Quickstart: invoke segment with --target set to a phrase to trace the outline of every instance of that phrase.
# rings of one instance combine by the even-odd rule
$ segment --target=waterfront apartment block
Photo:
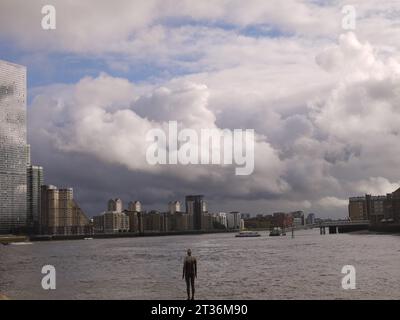
[[[138,212],[142,212],[142,209],[141,202],[136,200],[137,201],[130,202],[128,205],[128,209],[129,211]]]
[[[240,224],[241,216],[239,212],[231,212],[227,214],[226,213],[227,229],[238,229],[240,228]]]
[[[366,198],[364,197],[350,197],[349,199],[349,203],[348,207],[349,215],[350,220],[356,221],[357,220],[367,220],[368,218],[366,206]]]
[[[130,202],[128,205],[128,210],[123,210],[123,203],[121,199],[118,198],[109,200],[107,205],[108,211],[104,212],[100,215],[93,217],[93,229],[94,233],[106,233],[137,232],[143,232],[142,212],[137,210],[141,210],[141,205],[139,201]]]
[[[192,216],[193,220],[192,229],[195,230],[201,230],[202,228],[202,219],[203,215],[206,211],[206,206],[203,195],[188,195],[190,196],[186,196],[185,201],[186,209],[186,213]]]
[[[215,220],[214,215],[208,213],[204,213],[202,217],[202,225],[201,230],[205,230],[208,231],[213,229],[214,227],[214,222]]]
[[[255,217],[252,217],[244,219],[244,227],[252,229],[269,229],[273,227],[287,228],[291,227],[295,225],[294,213],[276,212],[272,214],[274,215],[268,214],[260,214]],[[297,216],[297,223],[300,224],[302,219]]]
[[[144,213],[142,216],[143,230],[145,232],[163,232],[168,231],[168,219],[167,214],[154,211],[152,211],[148,213]]]
[[[207,231],[215,229],[226,228],[227,224],[226,214],[220,215],[212,214],[205,211],[206,207],[204,203],[203,196],[186,196],[187,212],[181,212],[179,201],[168,202],[168,212],[159,212],[154,210],[149,212],[143,211],[141,212],[136,210],[141,209],[140,201],[130,202],[127,209],[121,212],[117,211],[107,211],[100,215],[93,217],[93,229],[94,233],[113,233],[128,232],[135,233],[168,232],[179,232],[192,230],[202,230]],[[241,221],[239,211],[230,213],[232,228],[239,229]],[[121,199],[113,199],[108,201],[108,207],[119,210],[123,209]],[[195,218],[197,223],[202,223],[195,229]],[[224,224],[221,227],[220,221]],[[200,217],[196,216],[200,213]]]
[[[386,195],[382,195],[374,196],[367,194],[365,196],[351,197],[349,199],[348,211],[350,220],[354,221],[357,220],[370,220],[371,224],[390,223],[400,223],[400,188],[395,191]]]
[[[41,203],[40,226],[40,234],[57,235],[71,235],[88,234],[92,233],[90,221],[78,205],[73,198],[73,188],[61,189],[51,185],[47,186],[46,185],[41,187]]]
[[[189,215],[183,212],[176,212],[173,214],[169,214],[167,215],[168,223],[168,231],[184,231],[189,230],[190,222]]]
[[[169,202],[168,206],[169,212],[170,214],[174,214],[181,211],[181,206],[179,201],[171,201],[173,202]]]
[[[129,219],[129,232],[139,232],[139,233],[143,232],[142,214],[141,212],[126,210],[124,210],[124,212]],[[131,208],[135,208],[130,206],[129,206]]]
[[[214,215],[215,218],[215,222],[222,227],[226,228],[228,227],[227,222],[227,214],[224,212],[220,212]]]
[[[115,199],[110,199],[108,202],[108,212],[122,212],[123,210],[123,204],[121,199],[117,198]]]
[[[129,217],[125,213],[121,212],[113,211],[105,212],[102,215],[93,217],[93,229],[94,233],[103,233],[108,234],[125,232],[129,232]]]
[[[27,174],[26,170],[27,162],[26,115],[26,67],[0,60],[0,233],[8,233],[20,230],[26,228],[27,207]]]

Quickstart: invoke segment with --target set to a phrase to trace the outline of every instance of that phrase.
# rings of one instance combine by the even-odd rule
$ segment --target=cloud
[[[318,205],[324,208],[342,208],[347,206],[348,204],[348,200],[346,199],[339,199],[335,197],[324,197],[317,202],[317,206]]]
[[[46,153],[61,152],[72,155],[77,153],[89,155],[107,163],[124,166],[131,171],[149,173],[149,178],[155,174],[170,176],[175,185],[188,182],[195,184],[204,179],[209,187],[219,188],[226,196],[247,197],[257,194],[279,194],[287,190],[288,184],[280,177],[284,167],[275,150],[260,136],[256,139],[255,164],[255,174],[243,179],[235,176],[234,165],[221,167],[217,165],[189,166],[180,165],[152,166],[146,161],[146,152],[149,145],[146,141],[146,135],[152,129],[161,129],[167,133],[168,121],[178,121],[180,127],[193,129],[198,132],[202,129],[209,128],[220,130],[225,129],[216,127],[214,114],[207,109],[209,92],[206,86],[187,82],[175,82],[167,87],[155,87],[146,94],[136,96],[136,86],[123,79],[102,74],[96,78],[85,78],[74,85],[59,86],[51,90],[51,94],[46,90],[36,96],[30,108],[30,134],[35,137],[34,143],[49,143]],[[152,186],[153,179],[147,183]],[[235,179],[241,182],[235,184]]]
[[[37,67],[28,69],[33,79],[47,77],[53,82],[52,75],[70,75],[63,82],[30,89],[29,134],[35,159],[46,167],[49,179],[78,186],[85,203],[98,210],[100,202],[111,196],[122,196],[126,201],[139,198],[149,205],[160,205],[188,193],[208,193],[214,209],[259,212],[305,209],[324,215],[344,216],[346,198],[357,193],[384,193],[396,188],[400,177],[396,169],[399,162],[399,47],[398,4],[393,2],[353,1],[357,12],[357,30],[340,35],[341,8],[345,1],[328,2],[280,1],[200,1],[120,1],[113,3],[90,1],[83,3],[68,1],[52,1],[57,9],[58,24],[55,32],[45,32],[40,27],[42,1],[6,1],[0,3],[1,41],[23,56],[19,58]],[[152,128],[165,128],[172,119],[189,128],[242,129],[250,128],[256,131],[256,171],[250,178],[236,177],[231,167],[198,166],[149,166],[145,159],[145,135]]]
[[[146,96],[142,96],[132,104],[132,108],[139,116],[144,117],[152,121],[162,122],[171,121],[177,121],[189,128],[202,128],[215,127],[215,116],[208,108],[209,91],[206,85],[197,84],[189,82],[173,84],[174,88],[161,87],[156,89]]]
[[[356,192],[383,191],[396,186],[383,179],[392,175],[394,179],[400,179],[393,170],[395,160],[400,160],[397,154],[398,92],[398,73],[393,60],[380,57],[370,44],[362,43],[352,33],[341,36],[337,45],[323,51],[323,55],[332,56],[329,71],[336,73],[337,83],[326,81],[323,85],[326,96],[321,96],[318,86],[295,88],[285,82],[286,76],[278,77],[269,94],[260,94],[261,90],[254,91],[263,79],[268,76],[263,73],[247,77],[253,66],[245,64],[238,68],[178,77],[166,82],[161,86],[148,83],[136,84],[125,79],[102,74],[97,77],[85,77],[75,84],[37,89],[35,98],[30,108],[31,135],[38,141],[50,143],[47,152],[61,152],[71,155],[82,154],[107,164],[118,165],[141,177],[142,196],[148,199],[156,193],[165,198],[191,190],[208,190],[212,198],[226,204],[229,199],[241,199],[254,209],[252,202],[271,208],[293,209],[295,203],[303,209],[345,215],[345,199]],[[246,178],[235,177],[232,168],[208,166],[149,166],[145,159],[146,146],[144,142],[146,134],[151,128],[165,128],[170,120],[177,120],[184,126],[198,130],[205,128],[225,129],[255,128],[257,139],[254,175]],[[347,56],[353,60],[347,65],[350,74],[339,72]],[[275,89],[280,86],[281,90],[290,90],[296,99],[283,95]],[[169,180],[174,192],[162,192],[168,188],[163,181]],[[315,71],[312,77],[324,78],[324,71]],[[240,91],[231,91],[236,82],[242,86]],[[338,55],[340,63],[332,62]],[[154,188],[157,180],[161,187]],[[372,156],[378,152],[382,157]],[[383,177],[376,180],[372,177]]]
[[[400,182],[391,182],[387,179],[382,177],[369,177],[369,179],[362,180],[355,183],[354,189],[359,192],[363,194],[382,195],[386,195],[387,193],[391,193],[399,188],[400,188]]]
[[[330,32],[338,28],[334,18],[338,14],[327,7],[299,1],[268,1],[252,0],[245,3],[237,0],[213,2],[215,1],[206,1],[194,4],[193,1],[161,0],[138,1],[122,0],[117,3],[89,0],[84,3],[69,1],[51,0],[51,4],[55,6],[57,13],[57,29],[53,32],[44,32],[41,28],[41,8],[50,1],[37,0],[28,2],[6,0],[1,2],[0,9],[1,14],[0,29],[9,31],[3,35],[10,39],[15,39],[18,44],[25,48],[44,49],[54,51],[64,51],[86,53],[123,52],[133,52],[131,47],[140,48],[156,45],[165,40],[165,33],[158,25],[167,24],[172,21],[188,21],[194,23],[212,24],[217,22],[241,28],[251,25],[268,26],[282,32],[319,34]]]

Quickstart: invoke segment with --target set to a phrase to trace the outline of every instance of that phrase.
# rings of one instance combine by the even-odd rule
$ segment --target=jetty
[[[7,235],[0,235],[0,244],[6,245],[10,243],[23,242],[24,242],[28,241],[28,237],[26,236]]]

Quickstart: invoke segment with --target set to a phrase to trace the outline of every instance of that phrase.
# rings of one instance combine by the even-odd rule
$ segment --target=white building
[[[169,202],[169,213],[171,214],[175,214],[176,212],[180,212],[181,210],[181,205],[179,201],[173,201]]]
[[[244,219],[240,219],[240,230],[244,230],[245,228]]]
[[[230,229],[240,229],[240,223],[241,217],[240,212],[231,212],[226,215],[227,223],[227,228]]]
[[[118,199],[110,199],[108,202],[108,211],[113,212],[122,212],[123,210],[123,204],[121,199],[117,198]]]
[[[141,205],[140,201],[133,201],[135,202],[130,202],[128,206],[128,210],[134,212],[141,212]]]

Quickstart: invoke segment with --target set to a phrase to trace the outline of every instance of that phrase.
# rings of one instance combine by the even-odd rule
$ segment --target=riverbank
[[[44,235],[30,236],[29,239],[31,241],[50,241],[73,240],[79,240],[98,239],[121,238],[147,237],[173,236],[176,235],[194,235],[209,234],[230,233],[234,233],[240,230],[214,230],[210,231],[200,230],[192,230],[190,231],[182,231],[160,232],[153,232],[133,233],[127,232],[107,234],[80,235]]]
[[[145,232],[141,233],[135,232],[136,233],[127,232],[107,234],[79,235],[45,235],[23,236],[16,236],[10,235],[0,236],[0,244],[7,244],[15,242],[40,241],[50,241],[73,240],[105,239],[114,238],[123,238],[146,237],[159,237],[164,236],[187,235],[218,234],[223,233],[235,233],[240,230],[210,230],[209,231],[203,230],[178,231],[162,232]],[[360,230],[347,232],[353,234],[400,234],[400,225],[390,225],[386,226],[372,226],[367,230]],[[261,228],[259,229],[248,229],[252,231],[269,231],[269,229]],[[295,231],[299,231],[299,229],[295,229]],[[290,232],[290,229],[285,230]],[[310,228],[304,228],[305,230]]]
[[[372,232],[383,234],[400,234],[400,224],[388,224],[386,225],[371,225],[368,230]]]

